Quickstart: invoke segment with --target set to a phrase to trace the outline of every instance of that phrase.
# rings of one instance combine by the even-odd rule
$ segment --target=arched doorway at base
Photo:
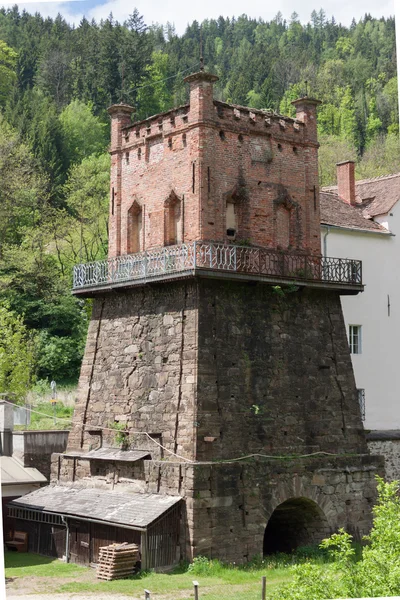
[[[284,552],[289,553],[302,546],[318,544],[324,538],[330,535],[331,531],[326,517],[323,512],[315,502],[303,497],[288,499],[276,507],[269,520],[266,527],[264,537],[263,551],[264,555],[272,554],[278,552]]]

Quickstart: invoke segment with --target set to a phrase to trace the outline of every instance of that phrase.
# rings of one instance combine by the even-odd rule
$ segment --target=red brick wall
[[[355,204],[356,200],[355,195],[355,165],[354,161],[345,161],[337,164],[337,172],[338,194],[342,200],[349,204]]]
[[[271,248],[283,248],[320,254],[320,238],[318,191],[318,168],[315,103],[305,100],[297,107],[299,120],[285,118],[242,107],[236,107],[213,100],[212,91],[213,76],[203,73],[186,78],[190,85],[190,104],[127,127],[126,114],[112,107],[112,156],[111,181],[110,224],[109,257],[129,253],[129,236],[132,228],[128,216],[133,203],[142,208],[142,219],[140,248],[145,250],[180,241],[208,240],[230,242],[226,229],[226,201],[234,202],[237,224],[235,240]],[[280,232],[282,213],[288,213],[288,231]],[[172,214],[176,214],[175,238],[170,232],[175,230],[171,222]],[[171,201],[175,207],[171,213]]]

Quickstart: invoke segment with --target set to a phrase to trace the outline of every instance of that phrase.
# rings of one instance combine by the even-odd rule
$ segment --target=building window
[[[357,389],[359,405],[360,407],[361,418],[364,422],[365,418],[365,389]]]
[[[362,350],[361,341],[361,325],[349,325],[349,336],[350,354],[361,354]]]

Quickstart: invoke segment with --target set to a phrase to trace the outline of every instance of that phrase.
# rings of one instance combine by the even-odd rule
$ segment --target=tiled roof
[[[372,217],[388,213],[400,198],[400,173],[356,182],[356,193],[362,201],[365,208],[364,214],[368,214]]]
[[[147,527],[183,498],[176,496],[170,496],[157,494],[123,493],[99,489],[87,488],[77,484],[49,486],[37,490],[10,503],[13,506],[65,515],[99,520],[115,524],[126,525],[143,529]]]
[[[363,231],[372,231],[390,234],[384,227],[370,219],[366,218],[363,213],[362,205],[351,206],[339,198],[337,194],[331,191],[320,191],[320,220],[322,224]]]
[[[400,198],[400,173],[389,175],[363,180],[355,181],[356,189],[356,197],[357,205],[363,209],[364,216],[369,217],[373,217],[385,214],[389,212]],[[332,192],[337,194],[337,186],[330,186],[323,188],[323,192]]]

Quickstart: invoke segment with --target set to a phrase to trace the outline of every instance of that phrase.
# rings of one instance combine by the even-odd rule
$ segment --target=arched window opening
[[[232,200],[228,200],[226,206],[226,234],[229,239],[235,239],[237,231],[237,222],[236,205]]]
[[[277,230],[277,246],[283,249],[287,249],[290,245],[290,220],[291,212],[284,206],[279,206],[277,212],[276,222]]]
[[[127,236],[127,253],[131,254],[139,252],[143,249],[142,234],[142,209],[140,205],[135,201],[132,205],[128,211]]]
[[[175,193],[171,192],[170,196],[165,202],[165,245],[174,245],[182,242],[182,225],[181,202]]]
[[[332,533],[325,515],[316,503],[306,498],[299,497],[290,499],[284,502],[277,507],[272,514],[267,524],[264,535],[263,554],[267,555],[279,552],[289,553],[295,550],[299,547],[318,544]]]

